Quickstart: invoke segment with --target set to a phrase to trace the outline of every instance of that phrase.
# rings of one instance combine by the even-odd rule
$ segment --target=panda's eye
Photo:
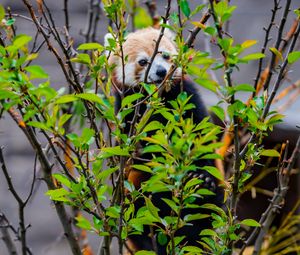
[[[165,60],[169,60],[170,58],[170,54],[166,52],[164,52],[163,51],[162,56]]]
[[[146,59],[142,59],[138,61],[138,62],[140,66],[144,66],[147,65],[148,61]]]

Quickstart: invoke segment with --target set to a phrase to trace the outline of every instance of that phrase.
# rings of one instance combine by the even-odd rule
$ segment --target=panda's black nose
[[[157,67],[156,74],[158,76],[161,78],[165,78],[167,71],[164,67],[160,65],[160,66]]]

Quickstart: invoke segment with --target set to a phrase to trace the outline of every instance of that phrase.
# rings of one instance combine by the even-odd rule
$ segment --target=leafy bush
[[[54,204],[70,245],[73,254],[82,254],[81,249],[66,209],[70,207],[76,214],[76,226],[101,236],[100,254],[112,254],[110,244],[113,238],[117,238],[119,255],[125,248],[130,249],[125,242],[130,234],[142,234],[145,227],[155,228],[158,242],[168,247],[168,254],[242,254],[246,247],[255,242],[253,254],[260,253],[265,235],[269,230],[276,213],[275,209],[283,203],[299,144],[288,161],[285,144],[279,153],[274,149],[264,149],[262,144],[263,138],[273,131],[274,125],[283,121],[283,115],[270,109],[289,68],[300,58],[300,52],[294,50],[300,32],[299,9],[293,13],[295,20],[289,37],[283,42],[283,30],[291,1],[282,2],[284,10],[277,31],[278,36],[272,48],[268,46],[270,32],[279,9],[279,1],[275,0],[270,24],[267,30],[262,52],[253,52],[250,48],[258,42],[249,39],[238,45],[225,29],[236,7],[225,1],[214,1],[191,8],[189,1],[178,0],[174,10],[169,0],[161,21],[157,16],[155,2],[148,1],[145,7],[134,0],[102,1],[101,5],[110,22],[108,29],[112,34],[107,47],[94,41],[98,19],[91,18],[90,28],[85,35],[86,42],[74,49],[72,40],[69,34],[68,9],[65,9],[66,24],[64,33],[56,26],[51,12],[44,1],[38,1],[39,14],[43,19],[36,18],[37,12],[27,0],[22,0],[40,36],[44,37],[42,44],[30,50],[28,45],[36,45],[36,40],[25,34],[16,33],[14,16],[0,7],[1,32],[0,41],[0,114],[8,113],[24,133],[34,149],[48,187],[47,194]],[[179,55],[174,56],[174,69],[181,68],[183,73],[190,75],[196,83],[217,95],[219,101],[209,109],[224,125],[215,125],[206,118],[197,126],[190,118],[184,117],[184,113],[194,107],[184,92],[166,108],[160,97],[160,92],[154,84],[140,83],[141,88],[147,93],[137,93],[127,96],[121,91],[121,110],[115,111],[115,98],[112,91],[117,89],[111,81],[114,67],[108,63],[106,52],[119,53],[124,63],[128,60],[121,52],[128,31],[148,26],[157,26],[159,22],[162,35],[168,29],[173,31]],[[278,184],[269,207],[258,222],[253,219],[239,220],[236,210],[239,198],[252,175],[252,169],[263,156],[278,158]],[[210,213],[196,213],[181,217],[182,208],[192,207],[195,199],[202,196],[213,195],[210,190],[198,187],[203,182],[197,178],[186,179],[186,173],[194,169],[193,162],[202,158],[217,161],[219,168],[205,165],[202,169],[220,180],[225,190],[224,208],[208,203],[199,206]],[[65,77],[67,86],[58,90],[51,84],[49,76],[42,66],[34,65],[33,61],[39,57],[38,50],[45,45],[55,57]],[[184,246],[183,237],[175,236],[175,232],[193,220],[210,217],[212,228],[203,230],[198,238],[201,247]],[[32,254],[26,242],[26,228],[24,222],[24,210],[32,193],[32,189],[27,200],[21,200],[10,181],[1,150],[2,169],[20,208],[20,230],[15,233],[21,242],[23,254]],[[258,71],[254,84],[235,84],[231,74],[238,71],[240,65],[246,65],[251,61],[258,61]],[[199,32],[207,34],[211,43],[218,46],[218,56],[193,48],[194,42]],[[170,209],[170,215],[162,217],[150,198],[158,192],[170,192],[172,197],[163,199]],[[128,167],[153,175],[138,189],[126,179]],[[148,161],[132,165],[131,161],[143,153],[160,155]],[[225,181],[222,172],[224,166],[224,156],[232,159],[226,172],[229,177]],[[100,15],[100,3],[91,1],[92,15]],[[222,72],[224,79],[220,82],[212,78],[210,73],[216,70]],[[136,115],[141,104],[147,105],[146,113],[138,120]],[[156,114],[161,114],[166,121],[166,125],[149,119]],[[125,130],[124,118],[133,113],[130,130]],[[239,100],[236,93],[248,93],[252,95],[245,101]],[[271,56],[270,62],[264,70],[262,64],[269,52]],[[143,200],[143,207],[136,212],[135,205],[137,200]],[[242,239],[245,243],[241,249],[235,244]],[[233,147],[231,155],[225,154],[231,143]],[[135,254],[156,254],[150,251],[140,251]],[[14,251],[14,244],[6,242],[10,251]],[[193,25],[186,39],[182,35]],[[90,247],[85,247],[84,254],[91,254]],[[147,146],[139,149],[140,142],[147,142]],[[246,231],[251,234],[247,240],[243,235]],[[1,220],[9,222],[3,214]],[[194,21],[201,13],[202,19]]]

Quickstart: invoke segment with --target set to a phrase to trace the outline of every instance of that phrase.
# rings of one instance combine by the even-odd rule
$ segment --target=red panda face
[[[152,28],[145,29],[142,29],[128,35],[123,45],[123,54],[125,58],[124,75],[124,85],[129,87],[137,86],[140,82],[144,82],[145,78],[145,74],[149,64],[155,48],[156,42],[159,36],[160,31]],[[177,54],[177,51],[175,45],[172,40],[168,35],[169,32],[166,32],[159,45],[158,52],[153,61],[147,77],[147,82],[150,83],[159,84],[164,80],[172,65],[173,56]],[[114,71],[114,82],[120,87],[122,87],[123,81],[123,71],[121,58],[115,55],[109,58],[110,63],[116,64],[116,67]],[[179,69],[175,75],[179,75]]]

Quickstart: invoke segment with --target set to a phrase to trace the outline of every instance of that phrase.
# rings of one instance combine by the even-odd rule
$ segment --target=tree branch
[[[3,151],[3,147],[0,147],[0,159],[1,167],[8,185],[10,191],[14,197],[18,204],[19,225],[20,227],[20,238],[22,250],[22,254],[24,255],[28,254],[32,254],[30,250],[27,245],[26,237],[26,233],[27,227],[26,229],[25,223],[24,210],[26,206],[26,204],[19,195],[16,190],[11,180],[11,176],[9,174],[4,160]]]
[[[283,30],[284,29],[288,14],[290,10],[290,8],[291,0],[286,0],[286,4],[284,10],[280,23],[279,29],[278,30],[276,42],[274,47],[278,50],[279,50],[279,47],[282,40],[282,36]],[[267,90],[269,86],[274,70],[276,62],[276,54],[272,52],[272,56],[270,65],[270,69],[264,85],[264,90]]]
[[[268,232],[269,229],[277,214],[279,209],[281,208],[284,203],[284,199],[287,193],[289,186],[288,188],[291,172],[291,171],[295,163],[297,157],[300,152],[300,135],[296,144],[296,145],[290,158],[287,162],[288,164],[286,167],[285,163],[285,159],[284,157],[282,165],[277,174],[279,182],[278,181],[278,186],[274,191],[274,195],[267,209],[263,215],[263,220],[259,222],[261,223],[261,227],[258,231],[258,236],[256,239],[254,247],[253,255],[258,255],[260,252],[264,238]]]
[[[7,219],[5,215],[4,214],[0,212],[0,229],[2,236],[3,237],[1,237],[7,248],[9,255],[18,255],[17,250],[13,241],[12,240],[8,230],[10,228],[10,224]]]
[[[31,127],[27,126],[26,125],[19,114],[11,107],[8,112],[12,118],[18,125],[21,129],[27,138],[36,153],[42,168],[43,172],[43,176],[49,190],[53,190],[57,188],[56,187],[53,181],[52,176],[52,167],[39,142]],[[54,203],[57,214],[58,215],[62,225],[65,232],[65,235],[68,241],[72,251],[74,255],[81,255],[81,251],[76,238],[74,232],[72,228],[72,222],[70,218],[67,214],[66,210],[62,202],[55,201]]]
[[[271,93],[267,100],[266,105],[263,112],[262,117],[263,120],[267,115],[269,111],[271,105],[275,96],[282,81],[283,80],[285,71],[288,64],[288,55],[293,51],[300,33],[300,23],[298,18],[298,26],[293,36],[293,38],[290,46],[283,63],[280,67],[279,73],[278,74],[277,79],[274,85]]]
[[[270,41],[270,32],[272,27],[273,27],[277,11],[280,9],[279,4],[279,0],[274,0],[274,6],[272,10],[272,14],[268,27],[263,29],[266,31],[264,41],[261,51],[261,53],[264,54],[269,41]],[[260,58],[258,66],[258,69],[256,77],[254,81],[254,85],[255,91],[252,96],[254,96],[257,91],[258,82],[261,76],[262,68],[263,58]]]
[[[286,160],[287,148],[285,150],[285,155],[281,163],[277,172],[278,186],[274,191],[274,194],[272,198],[268,207],[262,215],[259,221],[261,228],[256,228],[252,231],[250,235],[244,243],[240,251],[239,250],[239,255],[242,255],[247,246],[248,246],[256,239],[253,255],[259,254],[264,238],[268,231],[273,221],[277,214],[279,209],[281,208],[284,203],[284,199],[288,190],[289,181],[290,179],[291,171],[294,165],[298,155],[300,151],[300,135],[296,144],[292,154],[289,160]],[[256,238],[257,234],[259,236]]]

